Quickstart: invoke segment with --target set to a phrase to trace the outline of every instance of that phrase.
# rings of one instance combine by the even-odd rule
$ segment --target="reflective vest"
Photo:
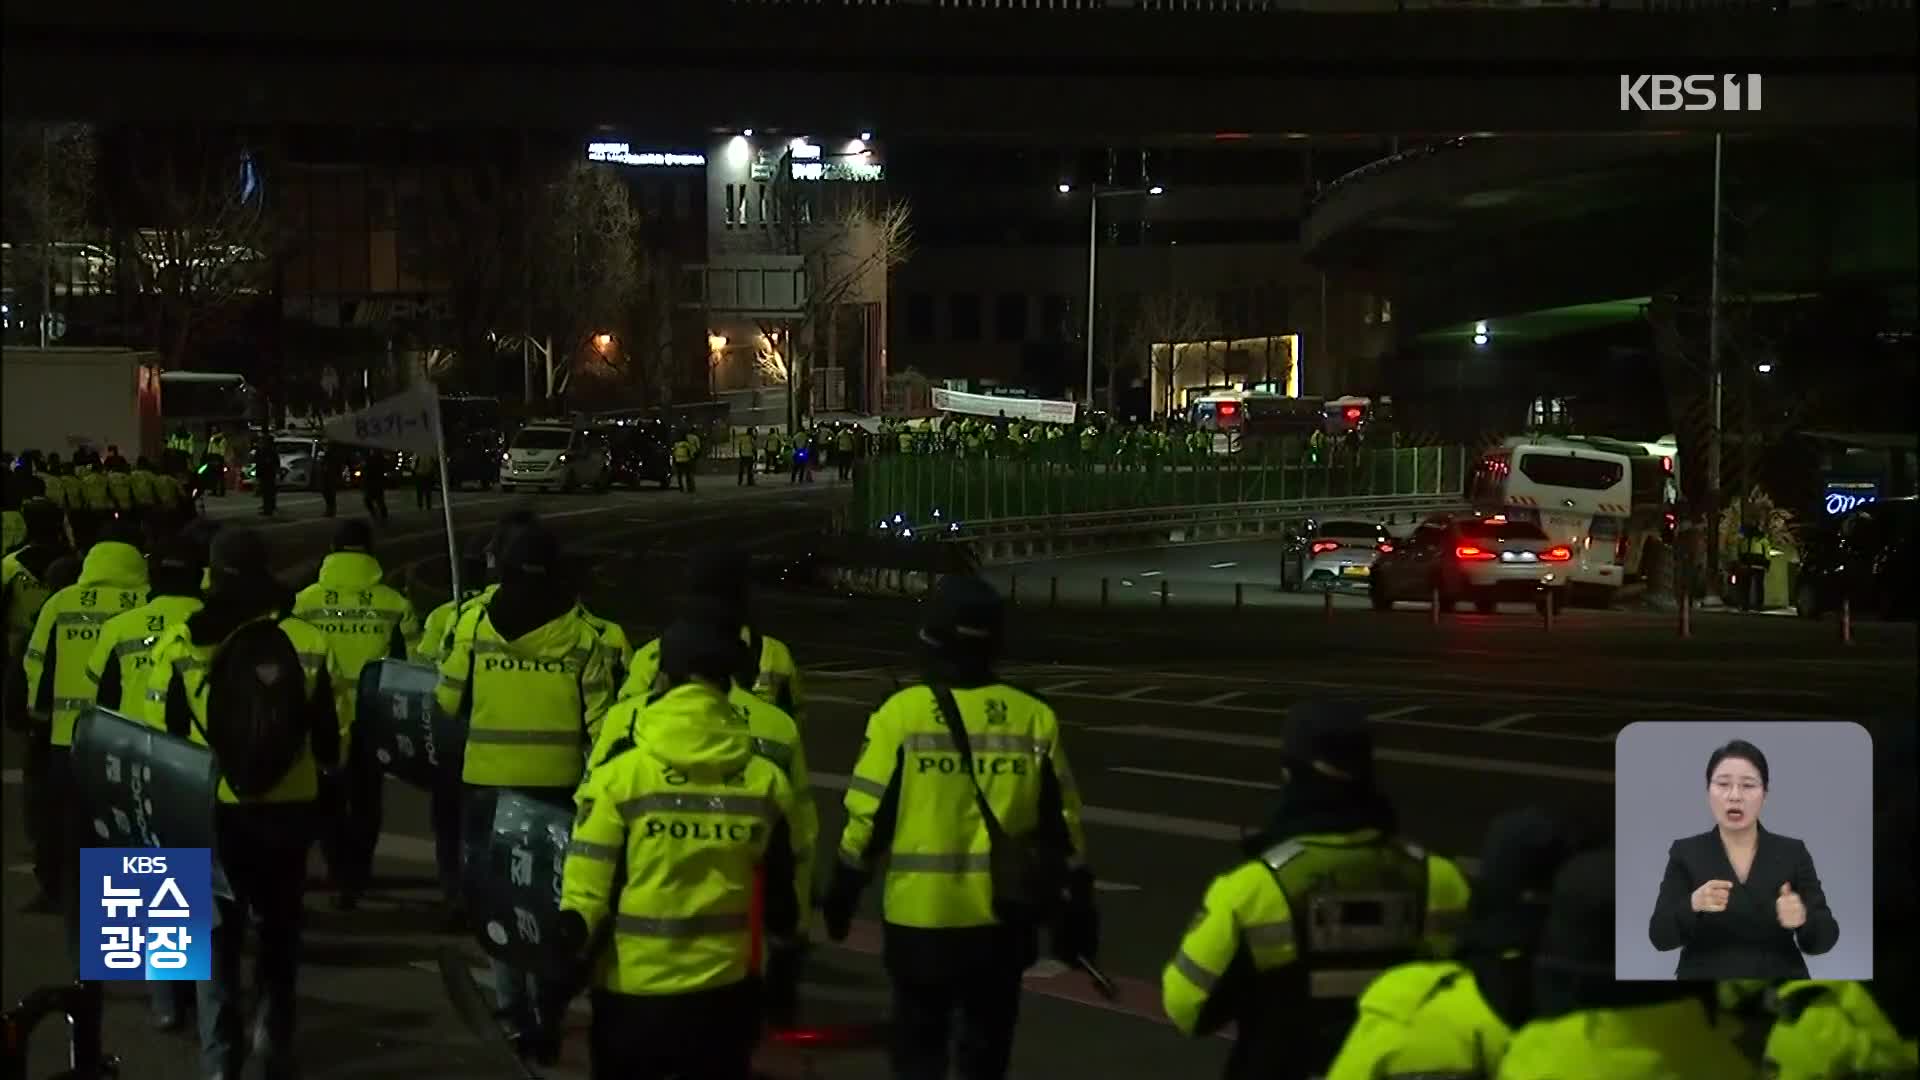
[[[38,616],[52,591],[20,558],[20,552],[12,552],[0,560],[0,602],[4,602],[7,656],[20,656],[23,645],[33,629]]]
[[[65,479],[58,475],[50,473],[41,474],[45,497],[56,506],[64,510],[69,506]]]
[[[127,543],[107,542],[96,544],[86,556],[79,581],[53,594],[41,609],[25,649],[24,664],[30,714],[52,725],[52,745],[70,747],[74,724],[80,713],[94,704],[94,684],[87,676],[88,662],[109,618],[144,604],[147,593],[147,567],[139,551]]]
[[[756,696],[798,719],[803,718],[805,702],[801,678],[790,650],[784,642],[770,635],[761,635],[757,673],[751,690]],[[633,654],[629,671],[617,695],[619,699],[643,698],[666,689],[666,683],[659,666],[660,640],[656,638],[649,641]],[[754,635],[751,627],[742,627],[742,640],[751,644]]]
[[[677,464],[686,464],[690,462],[693,454],[692,444],[686,439],[680,439],[673,444],[672,451],[673,461]]]
[[[952,690],[973,751],[975,778],[969,778],[930,688],[916,685],[893,694],[868,720],[865,742],[844,796],[847,821],[839,843],[839,860],[862,872],[875,860],[885,860],[884,918],[889,924],[920,928],[960,928],[996,925],[990,876],[990,840],[974,798],[975,779],[1007,833],[1028,834],[1038,827],[1042,790],[1049,772],[1055,781],[1072,864],[1083,865],[1086,851],[1079,796],[1062,745],[1058,721],[1049,705],[1033,695],[1004,683]],[[877,851],[876,816],[890,788],[897,788],[897,810],[892,837]]]
[[[582,605],[576,605],[576,610],[582,619],[596,634],[609,651],[609,687],[619,687],[624,682],[627,671],[631,664],[634,650],[624,630],[618,623],[595,616]]]
[[[134,505],[134,498],[130,474],[117,471],[105,473],[105,478],[110,498],[116,508],[124,510],[131,509]]]
[[[190,623],[183,621],[164,632],[153,648],[147,692],[149,724],[157,717],[161,728],[168,728],[167,706],[171,690],[178,681],[191,716],[184,732],[176,733],[205,746],[209,689],[207,679],[217,644],[199,645],[193,641]],[[344,679],[324,633],[297,618],[287,617],[276,622],[293,646],[301,662],[306,698],[311,702],[317,693],[334,694]],[[318,796],[319,764],[309,735],[301,754],[278,783],[261,796],[241,800],[223,778],[217,788],[217,799],[224,804],[311,802]],[[324,673],[328,686],[320,685]]]
[[[229,443],[228,438],[224,433],[216,433],[209,438],[206,451],[207,456],[215,457],[224,460],[227,456]]]
[[[1920,1046],[1913,1038],[1903,1038],[1867,986],[1858,983],[1796,980],[1782,984],[1777,991],[1781,1011],[1767,1038],[1762,1063],[1770,1080],[1846,1080],[1860,1078],[1914,1076],[1920,1069]]]
[[[154,506],[159,501],[160,490],[157,484],[158,476],[150,470],[136,467],[128,476],[130,491],[135,505],[145,508]]]
[[[727,699],[734,720],[746,727],[754,752],[780,769],[797,796],[789,820],[797,855],[795,865],[796,887],[802,908],[801,924],[804,928],[812,895],[812,867],[819,826],[817,808],[812,798],[804,745],[797,723],[788,713],[735,683],[730,687]],[[635,697],[623,697],[609,712],[589,760],[589,773],[614,756],[623,739],[630,744],[636,734],[638,717],[656,693]],[[656,664],[658,643],[653,645]]]
[[[81,499],[87,509],[95,511],[107,511],[113,509],[113,501],[106,477],[98,468],[89,466],[79,478]]]
[[[781,770],[754,753],[745,733],[733,724],[726,701],[710,687],[693,684],[677,687],[644,706],[633,745],[600,767],[577,795],[579,811],[563,873],[561,909],[578,912],[594,932],[611,920],[611,946],[595,965],[593,983],[604,990],[637,995],[680,994],[738,984],[755,968],[754,944],[759,931],[752,924],[759,865],[773,843],[783,844],[790,859],[799,843],[784,825],[797,799]],[[770,926],[775,935],[791,934],[793,926]],[[615,881],[623,857],[626,874]]]
[[[404,659],[420,628],[411,602],[397,590],[383,584],[383,570],[377,559],[360,551],[333,552],[323,559],[316,582],[295,595],[294,616],[319,630],[328,640],[342,677],[333,687],[340,724],[343,758],[350,739],[360,673],[370,662],[387,657]]]
[[[4,515],[4,541],[0,545],[0,554],[10,554],[25,543],[27,530],[24,515],[15,509],[7,509],[0,513]]]
[[[840,431],[835,438],[835,446],[837,450],[843,453],[851,452],[853,448],[853,437],[850,431]]]
[[[468,708],[468,735],[462,774],[464,782],[480,786],[574,788],[584,774],[585,761],[611,700],[609,651],[590,627],[572,610],[511,642],[499,635],[483,607],[477,615],[471,635],[457,633],[451,650],[441,661],[436,697],[440,707],[452,715]]]
[[[155,649],[164,634],[204,607],[198,596],[163,595],[154,597],[138,607],[110,618],[104,625],[87,666],[87,676],[94,685],[97,704],[164,730],[164,709],[155,709],[147,695]]]
[[[904,455],[913,453],[914,436],[912,432],[903,430],[897,435],[898,452]]]
[[[437,667],[440,660],[451,647],[453,635],[462,613],[471,603],[482,595],[483,590],[464,590],[460,599],[445,601],[429,613],[423,624],[421,633],[415,644],[412,658],[416,661]]]
[[[1424,1077],[1463,1080],[1494,1080],[1512,1032],[1485,1001],[1470,970],[1452,962],[1415,962],[1392,968],[1371,983],[1358,1001],[1358,1018],[1323,1080],[1413,1080]]]
[[[1331,1058],[1340,1036],[1351,1026],[1353,1003],[1384,969],[1416,959],[1449,957],[1465,918],[1469,888],[1456,864],[1372,828],[1343,833],[1306,834],[1283,841],[1212,881],[1201,908],[1162,975],[1163,1008],[1182,1032],[1195,1035],[1226,1009],[1239,1021],[1238,1053],[1260,1062],[1289,1053],[1315,1069]],[[1222,979],[1243,949],[1251,962],[1252,985],[1222,987]],[[1364,925],[1348,925],[1341,916],[1352,909],[1372,912]],[[1229,991],[1217,1005],[1212,1000],[1221,989]]]
[[[1718,1031],[1700,1000],[1685,999],[1629,1008],[1580,1010],[1548,1019],[1530,1021],[1514,1035],[1499,1075],[1501,1080],[1683,1080],[1713,1077],[1745,1077],[1754,1075],[1755,1068],[1727,1036]]]
[[[753,454],[755,436],[751,433],[741,433],[736,435],[735,440],[736,452],[744,457]]]

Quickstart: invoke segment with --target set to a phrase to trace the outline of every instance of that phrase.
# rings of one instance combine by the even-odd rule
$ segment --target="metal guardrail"
[[[1451,495],[1432,494],[1337,497],[1175,507],[1154,507],[1069,515],[1038,515],[970,523],[955,529],[934,529],[925,533],[929,539],[961,542],[1083,536],[1232,525],[1239,527],[1344,514],[1375,516],[1403,513],[1416,514],[1465,510],[1468,503],[1456,493]]]

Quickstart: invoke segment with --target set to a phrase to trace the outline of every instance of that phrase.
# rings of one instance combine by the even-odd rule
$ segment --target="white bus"
[[[1609,604],[1618,587],[1644,574],[1650,566],[1649,553],[1657,551],[1666,523],[1661,497],[1665,486],[1650,483],[1661,460],[1645,453],[1630,455],[1619,448],[1602,449],[1587,439],[1514,437],[1482,456],[1470,481],[1469,497],[1476,509],[1539,524],[1550,538],[1572,547],[1575,556],[1566,573],[1571,586]]]

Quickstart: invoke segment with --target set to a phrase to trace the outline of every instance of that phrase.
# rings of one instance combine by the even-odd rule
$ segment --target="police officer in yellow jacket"
[[[1766,1039],[1763,1062],[1768,1080],[1836,1080],[1920,1076],[1920,976],[1913,961],[1920,943],[1920,876],[1912,856],[1916,837],[1915,730],[1912,721],[1895,718],[1876,727],[1874,743],[1876,770],[1873,786],[1876,810],[1872,833],[1875,855],[1873,874],[1875,933],[1873,979],[1865,982],[1791,981],[1778,987],[1779,1015]]]
[[[1457,944],[1457,961],[1419,961],[1392,968],[1371,983],[1358,1000],[1358,1018],[1324,1080],[1416,1080],[1423,1077],[1491,1078],[1496,1074],[1511,1034],[1531,1015],[1533,966],[1555,872],[1575,851],[1578,839],[1570,825],[1535,807],[1503,814],[1490,825],[1469,906],[1469,921]]]
[[[472,621],[472,633],[460,633],[441,665],[436,697],[439,708],[468,719],[462,767],[465,834],[470,848],[491,829],[498,792],[506,788],[569,809],[612,695],[607,649],[576,611],[576,593],[555,537],[537,523],[515,533],[500,561],[501,585]],[[568,989],[497,962],[493,965],[500,1010],[523,1057],[547,1064],[557,1058]],[[465,888],[486,887],[484,882],[466,881]]]
[[[1308,701],[1292,707],[1282,728],[1286,760],[1280,805],[1266,828],[1243,847],[1250,859],[1214,880],[1162,978],[1164,1008],[1180,1030],[1191,1035],[1210,1033],[1232,1019],[1239,1031],[1225,1075],[1275,1080],[1316,1075],[1328,1065],[1354,1020],[1354,1001],[1381,970],[1416,959],[1450,957],[1466,914],[1469,887],[1457,865],[1397,836],[1397,814],[1374,785],[1371,734],[1363,713],[1353,706]]]
[[[738,633],[745,612],[709,597],[695,597],[685,602],[679,621],[717,633],[733,643],[735,661],[726,695],[735,724],[745,726],[756,753],[772,762],[786,777],[797,797],[789,821],[795,843],[795,887],[801,902],[800,933],[804,934],[813,891],[813,862],[819,827],[817,808],[812,800],[805,748],[797,724],[789,714],[755,695],[750,687],[757,673],[754,655]],[[609,713],[589,762],[590,772],[609,759],[624,739],[630,744],[638,717],[647,703],[660,697],[672,684],[668,672],[662,668],[660,688],[641,696],[622,698]],[[769,978],[769,1010],[781,1018],[792,1003],[790,986]],[[788,963],[789,957],[782,957],[770,966],[780,974],[797,974],[797,963]],[[650,644],[659,650],[660,639]]]
[[[431,792],[430,815],[435,844],[435,859],[449,929],[457,931],[465,926],[464,903],[460,887],[461,841],[460,783],[458,770],[443,770],[442,782]],[[463,611],[476,603],[485,591],[488,569],[486,554],[487,537],[471,539],[461,558],[460,595],[435,607],[423,621],[421,634],[414,644],[413,661],[437,668],[442,658],[451,650],[455,632]]]
[[[643,701],[623,702],[614,715],[632,726],[579,791],[576,823],[564,872],[561,907],[570,917],[564,937],[576,951],[592,948],[594,962],[591,1046],[593,1076],[747,1078],[761,1019],[761,958],[766,947],[788,944],[797,936],[800,905],[793,865],[803,843],[789,823],[800,796],[777,765],[759,753],[727,703],[726,688],[741,657],[738,641],[714,625],[682,621],[667,629],[662,645],[668,689]]]
[[[115,531],[87,552],[78,581],[52,594],[43,605],[25,647],[24,668],[29,713],[34,723],[47,725],[50,750],[46,772],[45,813],[36,816],[43,833],[35,841],[36,854],[47,860],[38,877],[54,898],[68,901],[68,913],[77,919],[77,894],[73,886],[81,840],[76,832],[71,808],[75,805],[69,763],[74,726],[80,714],[94,703],[94,685],[87,675],[87,663],[108,619],[145,603],[148,585],[146,560],[129,533]]]
[[[924,683],[896,692],[871,716],[844,802],[847,815],[831,886],[820,904],[823,922],[835,942],[847,937],[860,894],[874,868],[884,867],[883,936],[885,963],[893,984],[893,1069],[898,1078],[946,1077],[956,1012],[958,1070],[969,1078],[1004,1077],[1008,1072],[1024,970],[1037,960],[1037,929],[1050,922],[1054,957],[1066,963],[1094,959],[1099,939],[1078,792],[1063,749],[1060,722],[1044,699],[998,679],[993,670],[1002,638],[1003,606],[990,584],[958,574],[942,580],[927,601],[919,638],[926,647]],[[1006,844],[1018,837],[1050,881],[1039,893],[990,873],[996,832]]]
[[[762,633],[751,619],[748,560],[738,549],[718,547],[697,550],[689,555],[687,595],[709,601],[718,608],[741,612],[740,635],[748,645],[755,673],[749,685],[754,694],[792,716],[798,722],[804,720],[804,692],[800,674],[789,647],[781,639]],[[630,670],[618,693],[621,698],[643,696],[664,687],[659,670],[657,638],[644,645],[633,654]]]
[[[345,764],[329,791],[330,812],[321,833],[321,846],[338,889],[333,902],[340,910],[353,910],[368,883],[383,818],[384,773],[379,763],[351,737],[359,676],[367,664],[382,658],[405,659],[420,627],[410,599],[384,582],[384,569],[373,553],[373,532],[365,520],[353,519],[336,526],[331,553],[323,559],[315,583],[298,592],[295,599],[295,616],[318,628],[327,638],[340,667],[341,682],[335,695]]]
[[[1499,1080],[1679,1080],[1752,1076],[1755,1066],[1737,1050],[1731,1037],[1716,1025],[1713,983],[1621,982],[1614,980],[1614,852],[1609,849],[1574,855],[1557,875],[1536,967],[1534,1017],[1513,1036],[1498,1074]]]
[[[0,705],[9,728],[27,733],[23,770],[23,818],[29,840],[36,848],[32,861],[38,888],[21,910],[47,915],[57,911],[58,886],[45,875],[57,865],[37,850],[39,842],[50,835],[39,819],[50,808],[48,771],[52,758],[51,725],[35,721],[28,707],[23,665],[26,643],[47,600],[57,589],[52,577],[53,565],[70,554],[63,515],[49,499],[31,497],[21,505],[28,538],[24,546],[0,559],[0,607],[5,623],[5,660],[0,672],[0,686],[5,696]]]
[[[323,773],[338,765],[340,734],[334,696],[342,677],[327,640],[318,629],[292,615],[293,595],[273,579],[265,543],[255,530],[227,528],[214,537],[209,557],[210,587],[201,610],[164,632],[154,651],[147,692],[170,734],[205,744],[209,727],[210,673],[223,645],[245,626],[266,622],[283,635],[299,660],[305,735],[288,769],[261,792],[242,797],[225,778],[218,786],[215,823],[218,854],[235,898],[217,901],[211,979],[197,985],[203,1077],[235,1078],[253,1051],[264,1057],[264,1076],[296,1076],[293,1039],[307,859],[317,826],[316,809]],[[258,921],[255,980],[258,1026],[255,1039],[243,1035],[241,962],[248,925]]]

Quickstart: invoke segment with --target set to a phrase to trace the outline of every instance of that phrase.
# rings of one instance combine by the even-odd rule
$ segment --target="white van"
[[[512,439],[502,457],[500,487],[503,492],[512,492],[522,487],[571,492],[587,486],[602,493],[610,488],[611,474],[607,439],[590,428],[561,422],[534,422],[521,429]]]

